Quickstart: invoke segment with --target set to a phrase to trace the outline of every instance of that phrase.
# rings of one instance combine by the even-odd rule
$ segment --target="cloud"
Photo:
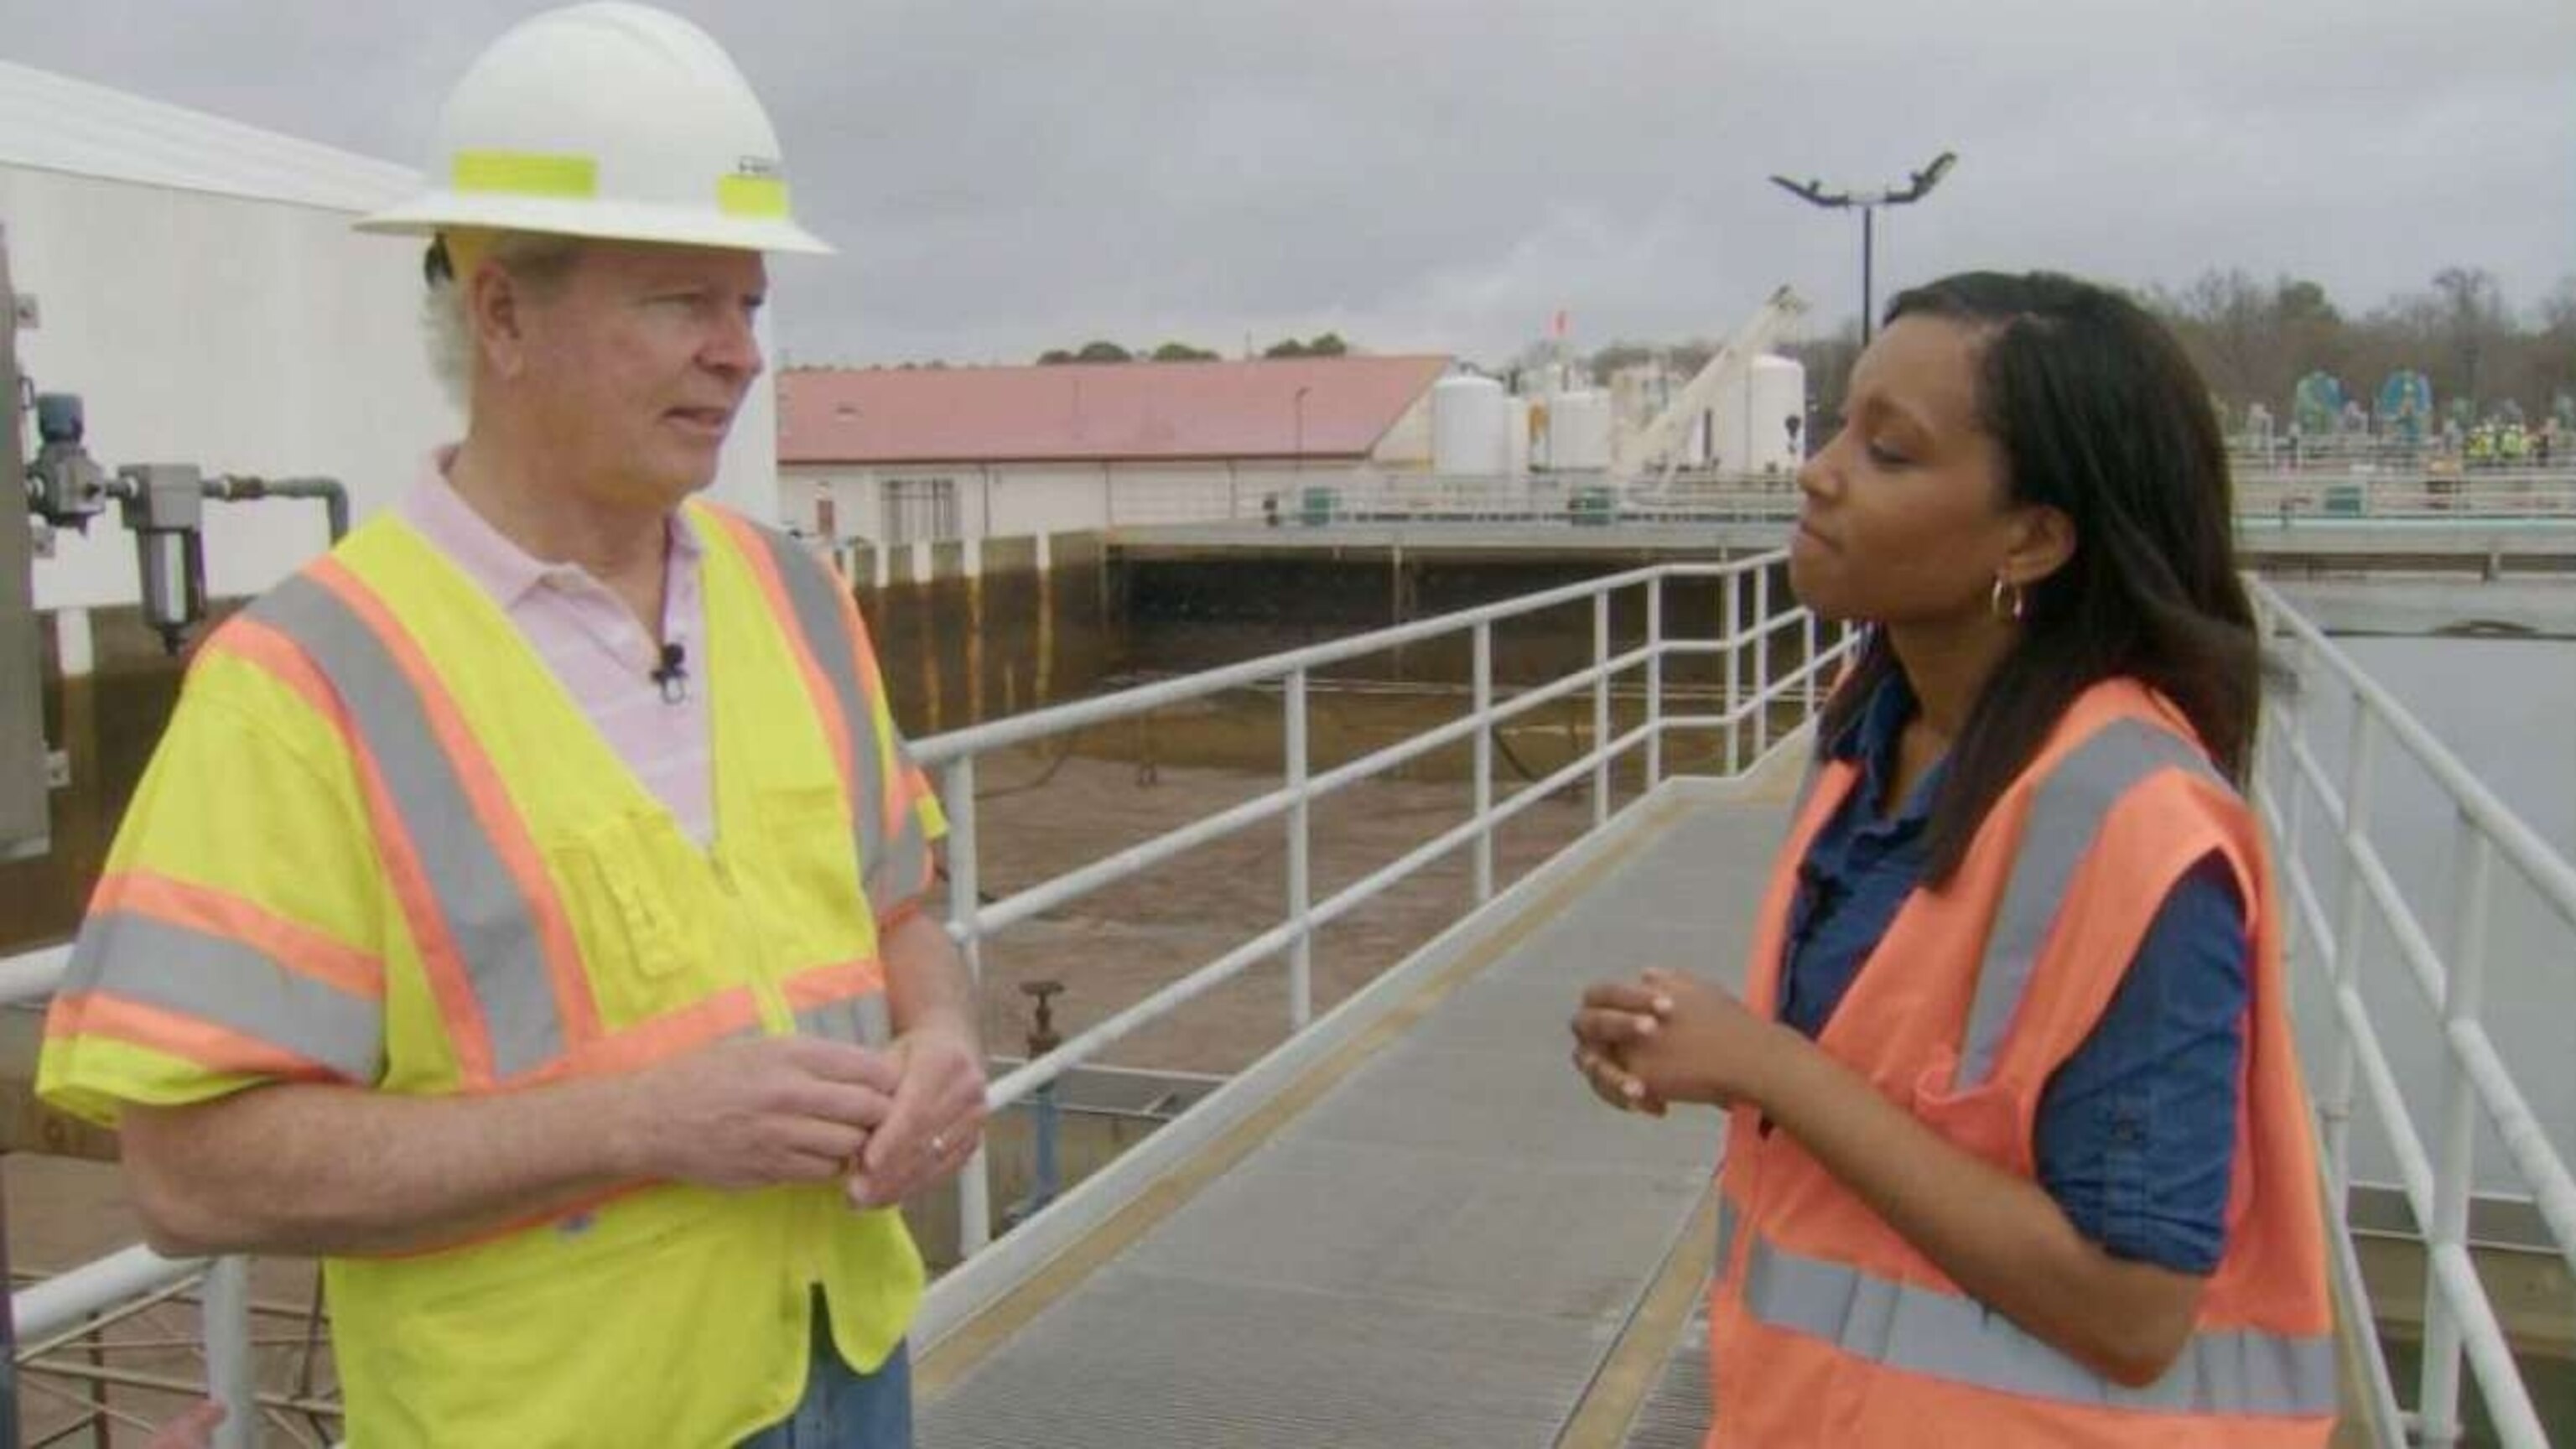
[[[1896,181],[1944,148],[1963,158],[1933,198],[1880,217],[1879,291],[1961,266],[2059,266],[2134,284],[2181,283],[2210,265],[2312,276],[2361,311],[2455,263],[2484,266],[2527,302],[2576,269],[2576,108],[2565,104],[2576,12],[2559,1],[2166,0],[2070,5],[2053,0],[1853,0],[1831,7],[1487,0],[1175,0],[688,3],[759,87],[783,136],[801,212],[843,255],[777,265],[782,346],[800,360],[1013,360],[1098,335],[1144,345],[1172,336],[1224,349],[1332,328],[1365,345],[1503,358],[1565,307],[1584,342],[1722,334],[1781,281],[1807,292],[1824,327],[1859,309],[1857,219],[1806,208],[1763,180],[1779,171],[1861,190]],[[410,10],[306,0],[246,0],[218,9],[126,0],[0,0],[12,58],[391,159],[418,161],[444,89],[487,39],[535,4],[469,0]]]

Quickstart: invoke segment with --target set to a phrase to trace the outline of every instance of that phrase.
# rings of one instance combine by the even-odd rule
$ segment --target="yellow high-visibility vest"
[[[182,1104],[273,1081],[338,1082],[412,1096],[494,1091],[641,1066],[730,1037],[801,1032],[863,1042],[884,1033],[878,924],[921,897],[942,819],[892,723],[866,630],[839,579],[785,537],[694,503],[688,516],[701,537],[716,839],[701,848],[632,774],[490,595],[397,515],[380,516],[209,637],[121,829],[49,1022],[39,1090],[62,1107],[111,1124],[123,1103]],[[853,1211],[836,1184],[735,1193],[640,1183],[575,1211],[434,1252],[326,1262],[335,1354],[358,1446],[728,1444],[791,1411],[806,1370],[811,1286],[826,1289],[837,1348],[859,1370],[873,1369],[898,1344],[921,1293],[922,1265],[897,1213]]]

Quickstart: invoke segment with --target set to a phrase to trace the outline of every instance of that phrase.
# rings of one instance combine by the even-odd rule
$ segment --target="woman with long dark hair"
[[[1866,643],[1822,714],[1813,772],[1755,931],[1743,998],[1673,971],[1590,988],[1574,1020],[1576,1067],[1613,1106],[1651,1112],[1697,1102],[1728,1110],[1710,1327],[1715,1444],[2322,1445],[2337,1398],[2313,1146],[2286,1016],[2270,873],[2258,827],[2242,797],[2261,693],[2258,636],[2233,559],[2230,479],[2207,392],[2168,332],[2123,296],[2064,276],[1972,273],[1902,293],[1853,371],[1844,428],[1804,466],[1789,579],[1818,615],[1868,623]]]

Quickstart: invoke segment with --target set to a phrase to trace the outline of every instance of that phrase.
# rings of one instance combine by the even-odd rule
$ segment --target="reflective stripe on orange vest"
[[[2191,1414],[2289,1416],[2333,1414],[2337,1406],[2338,1362],[2332,1336],[2300,1336],[2229,1330],[2194,1333],[2170,1369],[2152,1385],[2133,1389],[2114,1383],[2024,1331],[1974,1298],[1864,1273],[1856,1268],[1781,1250],[1755,1234],[1748,1244],[1741,1291],[1746,1311],[1772,1327],[1822,1338],[1848,1354],[1886,1367],[1995,1391],[2090,1406]]]
[[[2132,719],[2111,723],[2078,746],[2040,783],[1980,967],[1973,1001],[1962,1040],[1956,1087],[1967,1088],[1985,1082],[2077,867],[2090,850],[2110,809],[2124,793],[2160,769],[2182,769],[2217,783],[2219,777],[2195,747],[2169,732]]]

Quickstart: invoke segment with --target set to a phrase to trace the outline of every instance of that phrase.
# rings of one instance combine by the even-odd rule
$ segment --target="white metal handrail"
[[[2385,1361],[2374,1361],[2369,1390],[2385,1429],[2411,1421],[2422,1445],[2447,1447],[2459,1441],[2460,1360],[2465,1353],[2503,1444],[2545,1447],[2546,1436],[2470,1253],[2468,1230],[2476,1114],[2484,1111],[2564,1261],[2576,1272],[2576,1183],[2501,1058],[2480,1018],[2493,868],[2499,858],[2521,876],[2576,942],[2576,871],[2383,688],[2269,585],[2253,582],[2268,637],[2283,636],[2298,683],[2267,712],[2266,767],[2256,779],[2256,800],[2274,834],[2299,929],[2330,987],[2334,1037],[2316,1092],[2328,1192],[2340,1211],[2351,1184],[2349,1129],[2357,1077],[2388,1137],[2406,1199],[2425,1234],[2429,1285],[2417,1410],[2401,1417]],[[2378,745],[2393,739],[2452,802],[2459,832],[2452,886],[2453,939],[2447,952],[2436,945],[2399,889],[2370,833]],[[2414,1125],[2378,1024],[2357,982],[2367,909],[2376,912],[2417,988],[2442,1048],[2443,1094],[2436,1139],[2429,1153]],[[2353,708],[2342,782],[2332,781],[2305,733],[2309,696],[2325,686],[2341,691]],[[2325,820],[2341,867],[2332,919],[2299,851],[2305,801],[2313,798]],[[2367,1310],[2368,1298],[2348,1239],[2339,1242],[2338,1267],[2350,1302]]]
[[[1815,620],[1795,603],[1772,613],[1769,575],[1786,555],[1777,550],[1738,562],[1660,564],[955,731],[918,742],[916,755],[942,776],[941,797],[950,821],[950,930],[980,980],[983,944],[998,933],[1224,836],[1286,816],[1288,839],[1282,919],[997,1079],[987,1093],[991,1109],[1008,1107],[1132,1033],[1272,957],[1287,957],[1291,1034],[1312,1019],[1310,951],[1313,934],[1455,850],[1472,849],[1475,904],[1492,898],[1494,832],[1525,809],[1589,776],[1595,824],[1608,820],[1611,765],[1642,748],[1647,788],[1661,775],[1660,740],[1668,731],[1722,730],[1729,773],[1750,762],[1742,747],[1748,726],[1756,758],[1770,740],[1772,706],[1789,701],[1812,713],[1823,671],[1850,646],[1847,634],[1820,655]],[[1227,691],[1274,690],[1282,706],[1283,785],[990,903],[981,902],[975,764],[979,756]],[[1320,671],[1392,649],[1463,633],[1471,636],[1471,712],[1328,770],[1313,772],[1306,754],[1309,686]],[[1311,899],[1310,810],[1316,799],[1463,739],[1474,745],[1473,808],[1466,820],[1323,900]],[[1593,605],[1593,659],[1557,678],[1501,696],[1492,675],[1492,629],[1500,623],[1587,600]],[[1594,702],[1592,747],[1548,777],[1497,798],[1493,785],[1493,740],[1507,720],[1589,688]],[[1709,716],[1665,716],[1661,698],[1664,654],[1722,652],[1728,661],[1725,711]],[[1714,579],[1722,594],[1723,634],[1710,641],[1667,640],[1662,631],[1665,584],[1674,579]],[[986,1162],[980,1152],[960,1177],[958,1236],[961,1254],[971,1257],[988,1242],[990,1189]],[[1612,653],[1610,601],[1629,590],[1643,590],[1648,626],[1643,646]],[[1615,738],[1609,731],[1612,682],[1643,670],[1646,721]],[[1797,667],[1773,677],[1770,643],[1789,628],[1804,642]]]
[[[1113,528],[1198,525],[1269,525],[1289,537],[1321,527],[1434,528],[1483,525],[1695,524],[1789,520],[1801,505],[1801,491],[1790,473],[1691,471],[1647,479],[1624,479],[1601,471],[1456,475],[1335,466],[1298,474],[1270,474],[1257,485],[1221,474],[1111,477],[1103,522]],[[2537,466],[2462,468],[2446,460],[2336,456],[2289,466],[2281,459],[2238,458],[2231,466],[2241,527],[2284,522],[2340,524],[2374,520],[2437,523],[2576,522],[2576,461]]]

